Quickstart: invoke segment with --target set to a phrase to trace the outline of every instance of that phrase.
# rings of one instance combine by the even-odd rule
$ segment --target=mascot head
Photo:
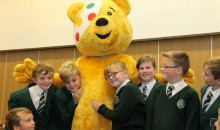
[[[127,49],[130,44],[132,40],[132,30],[131,25],[127,17],[129,13],[131,8],[130,4],[128,0],[96,0],[86,4],[80,3],[75,3],[70,6],[68,10],[68,15],[71,20],[74,24],[74,35],[73,33],[75,43],[78,49],[83,55],[88,56],[102,56],[109,55],[121,52]]]

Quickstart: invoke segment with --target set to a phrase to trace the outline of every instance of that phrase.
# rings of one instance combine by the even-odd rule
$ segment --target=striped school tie
[[[39,105],[37,109],[38,114],[41,115],[42,112],[45,105],[46,100],[44,94],[46,91],[43,91],[40,98]]]
[[[146,95],[147,87],[145,85],[143,88],[143,92],[142,93],[145,100],[147,99],[147,93]]]
[[[202,110],[203,114],[205,114],[207,106],[208,106],[211,100],[211,99],[213,96],[211,91],[210,90],[204,102],[204,104]]]
[[[172,91],[174,90],[174,86],[172,85],[170,85],[167,90],[167,96],[170,98],[172,95]]]

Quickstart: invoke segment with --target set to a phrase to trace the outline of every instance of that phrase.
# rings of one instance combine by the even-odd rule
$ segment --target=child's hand
[[[92,106],[95,111],[98,111],[99,108],[103,103],[96,101],[92,101]]]
[[[78,103],[81,97],[83,90],[82,88],[78,89],[74,94],[73,99],[75,103]]]

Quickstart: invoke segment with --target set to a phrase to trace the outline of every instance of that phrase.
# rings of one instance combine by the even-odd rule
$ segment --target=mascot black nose
[[[108,20],[104,18],[101,18],[97,20],[96,23],[97,26],[106,26],[108,24]]]

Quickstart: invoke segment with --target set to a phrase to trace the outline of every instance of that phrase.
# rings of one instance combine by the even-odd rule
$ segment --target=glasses
[[[114,77],[120,72],[121,72],[123,71],[120,71],[116,72],[112,72],[107,74],[106,79],[110,79],[110,77]]]
[[[160,68],[166,69],[171,68],[176,68],[180,66],[160,66]]]

